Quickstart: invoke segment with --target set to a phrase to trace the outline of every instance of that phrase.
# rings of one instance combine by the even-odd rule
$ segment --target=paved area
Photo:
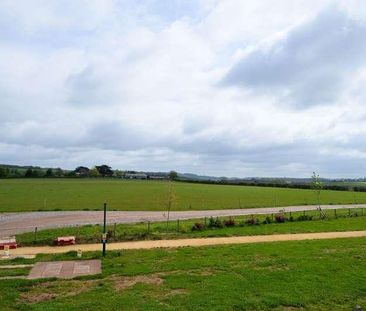
[[[245,244],[271,242],[284,241],[316,240],[327,239],[345,238],[366,237],[366,231],[346,231],[344,232],[330,232],[310,233],[288,234],[263,235],[253,236],[224,237],[212,238],[199,238],[187,239],[165,240],[156,240],[113,243],[107,244],[107,250],[118,250],[141,249],[166,248],[172,248],[189,246],[194,247],[214,245],[237,244]],[[23,254],[33,255],[37,254],[46,253],[50,254],[63,253],[80,250],[85,251],[101,251],[101,244],[84,244],[82,245],[77,245],[58,247],[53,246],[31,247],[22,247],[11,251],[11,253],[16,255]]]
[[[36,227],[40,229],[75,226],[79,225],[94,224],[102,224],[103,220],[103,215],[102,211],[58,211],[56,212],[35,212],[13,213],[0,213],[0,236],[7,236],[25,232],[31,232]],[[307,205],[303,206],[272,207],[264,208],[240,209],[205,210],[199,211],[172,211],[170,214],[170,220],[183,219],[188,219],[222,216],[231,216],[248,215],[277,213],[282,210],[289,211],[308,211],[317,209],[317,205]],[[107,223],[130,223],[162,221],[166,220],[167,214],[163,211],[113,211],[108,212]],[[326,210],[331,209],[354,208],[366,208],[366,204],[358,204],[354,205],[322,205],[322,209]]]
[[[49,278],[53,277],[60,278],[73,278],[79,276],[98,274],[101,273],[101,260],[86,260],[84,261],[66,261],[44,262],[39,262],[33,267],[28,276],[28,279]]]

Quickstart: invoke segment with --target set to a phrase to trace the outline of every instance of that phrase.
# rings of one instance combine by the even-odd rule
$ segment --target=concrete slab
[[[85,275],[92,275],[101,273],[101,260],[85,260],[83,261],[70,261],[48,262],[37,262],[28,275],[28,279],[49,278],[54,277],[67,279]]]

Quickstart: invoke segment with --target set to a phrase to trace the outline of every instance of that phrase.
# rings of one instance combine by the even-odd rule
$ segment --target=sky
[[[366,2],[362,0],[333,1],[327,0],[143,0],[139,1],[85,0],[0,0],[0,163],[68,168],[107,164],[117,169],[188,172],[215,176],[308,177],[315,171],[323,177],[366,177]]]

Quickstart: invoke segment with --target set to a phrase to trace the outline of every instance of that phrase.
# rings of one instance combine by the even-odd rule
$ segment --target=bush
[[[192,227],[192,231],[202,231],[204,228],[205,227],[203,223],[195,223]]]
[[[282,214],[276,214],[275,217],[275,221],[278,223],[284,223],[285,221],[286,220],[284,215]]]
[[[257,218],[251,218],[249,219],[245,222],[249,225],[259,225],[260,222],[259,221]]]
[[[272,223],[272,221],[271,217],[267,216],[265,220],[264,219],[263,224],[268,224]]]
[[[224,225],[227,227],[231,227],[235,226],[235,220],[232,218],[228,218],[230,219],[224,220]]]
[[[245,221],[240,221],[239,223],[239,227],[244,227],[246,223]]]
[[[217,217],[216,218],[210,217],[208,227],[211,228],[222,228],[223,226],[223,224],[221,220]]]
[[[114,233],[112,230],[108,230],[107,233],[107,239],[109,239],[113,237]]]
[[[313,219],[313,216],[309,215],[302,215],[298,217],[297,220],[298,221],[309,221]]]

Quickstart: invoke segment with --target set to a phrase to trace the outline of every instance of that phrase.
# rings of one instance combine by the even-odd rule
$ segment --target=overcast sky
[[[278,0],[182,0],[108,1],[54,0],[0,0],[0,163],[36,165],[69,168],[81,165],[91,166],[106,163],[114,168],[161,171],[173,170],[220,176],[270,176],[309,177],[314,170],[324,177],[366,177],[366,1]]]

